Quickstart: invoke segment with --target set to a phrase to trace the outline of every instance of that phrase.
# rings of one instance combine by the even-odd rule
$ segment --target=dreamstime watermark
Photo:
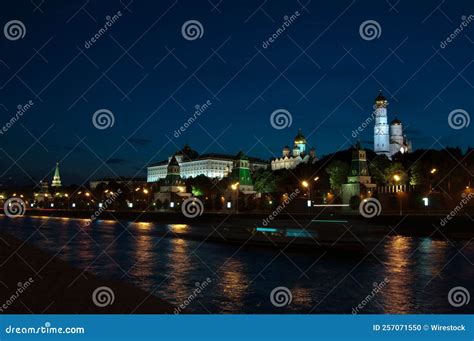
[[[468,127],[470,123],[470,116],[468,112],[466,110],[462,109],[456,109],[452,111],[451,111],[448,116],[448,123],[451,128],[457,130],[463,129]]]
[[[354,130],[352,132],[352,137],[355,138],[361,133],[374,121],[375,117],[375,112],[373,112],[366,120],[362,122],[360,126],[356,127],[358,128]]]
[[[373,20],[367,20],[362,23],[361,24],[359,28],[359,33],[362,39],[369,41],[380,38],[382,31],[382,29],[380,25],[377,21]]]
[[[292,123],[292,116],[290,112],[288,110],[284,109],[275,109],[270,116],[270,123],[272,127],[278,130],[284,129],[290,127]]]
[[[268,224],[284,210],[286,206],[290,204],[291,200],[292,201],[299,195],[300,191],[301,190],[297,189],[289,195],[287,197],[268,217],[262,220],[262,225],[264,226],[268,226]]]
[[[22,199],[18,197],[11,197],[5,201],[3,208],[4,209],[4,213],[7,217],[11,218],[23,216],[25,214],[26,210],[26,205],[23,199]]]
[[[374,288],[371,291],[356,307],[352,309],[352,314],[357,314],[362,310],[363,310],[368,303],[390,282],[388,278],[384,278],[384,280],[383,281],[379,283],[375,282],[373,284]]]
[[[465,288],[461,286],[456,286],[458,287],[454,287],[449,291],[448,296],[448,301],[450,305],[457,308],[458,307],[469,304],[470,300],[470,295],[469,291]]]
[[[34,279],[30,277],[26,282],[22,283],[23,282],[18,282],[17,284],[18,288],[16,289],[15,293],[10,296],[0,307],[0,313],[2,313],[6,311],[20,296],[30,285],[34,283]]]
[[[177,138],[189,128],[197,119],[202,114],[213,104],[210,100],[207,100],[204,104],[200,105],[199,104],[195,105],[195,110],[192,116],[191,115],[188,119],[179,129],[175,130],[173,135],[176,139]]]
[[[93,45],[107,32],[109,28],[113,26],[120,18],[123,15],[121,11],[118,11],[115,15],[111,16],[110,15],[106,16],[106,22],[103,26],[103,27],[98,30],[96,34],[92,36],[89,40],[85,41],[84,46],[87,50],[88,49]]]
[[[45,322],[44,326],[36,327],[18,327],[10,325],[5,328],[5,333],[8,334],[85,334],[85,328],[81,327],[53,327],[50,322]]]
[[[375,198],[371,197],[362,200],[359,205],[359,211],[362,216],[366,218],[372,218],[376,216],[381,215],[380,214],[382,210],[382,206],[379,200]]]
[[[185,200],[184,201],[181,206],[181,210],[184,216],[188,218],[196,218],[197,216],[201,216],[204,210],[204,206],[201,200],[193,197],[194,198],[189,198]]]
[[[195,20],[190,20],[185,22],[182,26],[181,31],[182,35],[186,40],[191,41],[202,38],[204,31],[203,25],[199,21]]]
[[[458,28],[455,29],[445,40],[440,42],[440,47],[441,49],[445,49],[449,44],[449,43],[453,42],[455,38],[463,32],[464,28],[468,26],[474,19],[474,15],[471,15],[467,16],[463,15],[461,18],[462,21]]]
[[[26,34],[26,28],[23,22],[19,20],[12,20],[8,22],[7,22],[4,27],[4,34],[7,39],[11,41],[15,41],[24,38]]]
[[[118,189],[117,192],[114,192],[108,196],[108,198],[102,202],[100,204],[99,208],[90,216],[90,220],[85,223],[84,226],[85,227],[89,226],[92,222],[96,220],[110,205],[123,193],[121,189]]]
[[[281,286],[277,287],[276,287],[271,291],[270,296],[270,301],[274,306],[279,308],[290,305],[292,301],[292,295],[291,291],[287,287]]]
[[[102,286],[95,289],[92,294],[92,300],[94,304],[98,307],[102,308],[113,304],[115,300],[115,296],[114,291],[110,288],[106,286]]]
[[[184,302],[174,309],[174,314],[179,314],[196,299],[196,297],[213,281],[208,277],[206,280],[201,283],[197,282],[195,284],[196,288],[193,291],[184,301]]]
[[[21,104],[17,106],[17,110],[15,114],[10,118],[10,120],[6,122],[0,130],[0,135],[4,135],[24,114],[35,104],[32,100],[29,100],[26,104],[22,105]]]
[[[472,192],[471,192],[467,194],[466,193],[462,193],[462,199],[446,216],[446,217],[441,219],[440,224],[443,227],[453,218],[463,209],[463,207],[467,205],[472,198],[474,198],[474,193]]]
[[[92,122],[95,128],[102,130],[113,127],[115,120],[114,114],[109,110],[107,109],[99,109],[93,114],[92,118]]]
[[[284,33],[287,27],[291,27],[289,26],[294,23],[300,15],[300,11],[295,11],[293,15],[288,16],[286,15],[283,17],[284,21],[282,25],[265,41],[262,44],[262,48],[266,49],[274,42],[278,39],[280,35]]]

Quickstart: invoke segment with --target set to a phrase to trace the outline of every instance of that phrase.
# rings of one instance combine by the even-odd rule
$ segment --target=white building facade
[[[180,167],[180,176],[184,179],[201,175],[211,178],[221,179],[231,174],[233,166],[234,156],[221,154],[207,154],[199,155],[195,152],[191,153],[187,146],[183,150],[178,152],[174,155]],[[168,164],[173,156],[170,156],[167,161],[164,161],[154,165],[149,166],[147,169],[147,182],[156,182],[166,177]],[[259,169],[268,169],[268,163],[262,160],[254,158],[249,158],[249,165],[251,172],[253,172]]]
[[[298,134],[294,140],[293,148],[292,150],[287,146],[284,147],[282,151],[282,158],[276,158],[271,161],[271,170],[289,169],[293,169],[301,163],[313,163],[317,161],[316,153],[314,148],[311,148],[308,153],[308,146],[307,141],[299,128]]]

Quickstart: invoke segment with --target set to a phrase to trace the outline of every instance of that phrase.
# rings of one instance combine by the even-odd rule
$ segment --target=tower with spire
[[[383,154],[390,158],[390,139],[387,112],[388,101],[382,94],[381,90],[379,94],[375,99],[374,114],[375,114],[374,137],[374,150],[376,154]]]
[[[59,164],[57,161],[55,171],[51,185],[51,187],[61,187],[62,185],[59,170]]]

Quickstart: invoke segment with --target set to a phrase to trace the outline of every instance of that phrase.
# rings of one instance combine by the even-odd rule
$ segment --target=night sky
[[[34,105],[0,136],[0,181],[5,184],[37,181],[43,178],[51,179],[56,161],[60,161],[63,184],[81,183],[104,176],[146,176],[146,165],[165,159],[186,143],[199,152],[236,154],[239,150],[264,159],[280,155],[283,145],[290,145],[299,127],[320,156],[349,147],[354,141],[350,134],[372,114],[373,101],[381,88],[389,101],[389,121],[397,115],[404,124],[415,149],[458,146],[464,149],[471,145],[474,123],[463,129],[453,130],[448,123],[448,114],[458,108],[474,114],[474,19],[443,49],[439,44],[450,36],[474,10],[472,1],[341,1],[161,1],[63,1],[19,0],[1,4],[0,19],[0,126],[4,126],[15,114],[17,106],[33,101]],[[292,115],[292,126],[279,130],[270,125],[270,114],[277,109],[287,109]],[[114,125],[102,130],[93,127],[92,116],[99,109],[109,109],[114,115]],[[180,29],[187,20],[197,20],[203,25],[202,38],[185,40]],[[11,20],[20,20],[26,28],[25,36],[17,40],[6,39],[3,26]],[[372,40],[363,39],[359,31],[360,25],[367,20],[375,20],[381,27],[380,37]],[[178,139],[173,134],[193,113],[197,104],[202,105],[208,101],[212,103]],[[92,46],[84,46],[117,11],[123,13]],[[296,10],[300,14],[266,49],[262,46]],[[365,147],[372,148],[373,128],[373,123],[359,136]]]

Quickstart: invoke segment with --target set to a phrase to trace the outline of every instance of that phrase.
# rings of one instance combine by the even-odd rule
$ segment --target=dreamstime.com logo
[[[467,205],[472,198],[474,198],[474,193],[471,192],[466,195],[466,193],[462,193],[462,199],[457,206],[454,207],[446,217],[441,219],[439,224],[443,227],[454,217],[460,212],[461,212],[463,208]]]
[[[468,305],[470,301],[470,295],[469,291],[465,288],[461,286],[456,286],[458,287],[454,287],[449,291],[448,296],[448,301],[450,305],[457,308],[466,305]]]
[[[10,128],[14,126],[16,122],[18,122],[21,117],[29,110],[30,110],[34,103],[31,99],[26,104],[22,105],[20,103],[17,107],[17,110],[15,114],[11,117],[9,121],[6,122],[4,126],[0,128],[0,135],[4,135]]]
[[[380,214],[382,210],[382,206],[379,200],[375,198],[371,197],[372,198],[367,198],[362,200],[360,203],[359,207],[359,211],[362,216],[366,218],[372,218],[376,216],[381,215]]]
[[[90,221],[88,221],[84,224],[84,228],[88,226],[100,216],[111,204],[115,202],[115,200],[124,192],[120,189],[118,189],[117,192],[113,192],[107,199],[102,202],[100,207],[90,216]]]
[[[195,106],[195,110],[192,116],[190,116],[186,122],[177,130],[175,130],[173,135],[176,139],[177,138],[189,128],[197,119],[199,117],[212,105],[212,101],[208,100],[203,104],[202,105],[196,104]]]
[[[113,127],[115,120],[114,114],[109,110],[107,109],[99,109],[93,114],[92,118],[92,122],[95,128],[102,130]]]
[[[451,42],[453,42],[455,38],[463,32],[464,28],[466,28],[473,20],[474,22],[474,15],[470,14],[472,15],[467,16],[463,15],[461,18],[462,22],[461,23],[445,40],[440,42],[440,47],[441,49],[445,49]]]
[[[174,309],[174,314],[180,314],[185,308],[191,304],[200,293],[212,282],[209,276],[206,280],[201,283],[197,282],[195,284],[196,288],[193,291],[184,301],[184,302]]]
[[[204,33],[204,29],[202,24],[199,21],[195,20],[190,20],[185,22],[182,26],[181,31],[182,35],[186,40],[191,41],[198,39],[201,39]]]
[[[265,41],[262,44],[262,48],[266,49],[282,35],[288,27],[295,22],[300,15],[300,11],[295,11],[294,14],[290,15],[291,16],[286,15],[284,16],[284,20],[283,24],[278,27],[274,33]]]
[[[277,216],[281,213],[286,206],[290,204],[290,202],[294,199],[299,195],[300,191],[301,190],[297,189],[289,195],[287,197],[268,217],[262,220],[262,225],[267,227],[269,223]]]
[[[112,25],[116,23],[122,16],[123,15],[121,11],[118,11],[117,13],[112,16],[108,15],[107,17],[106,15],[106,21],[104,25],[99,29],[95,35],[91,37],[88,41],[85,41],[84,46],[87,50],[88,49],[100,39],[108,30],[108,29],[112,27]]]
[[[201,216],[204,210],[204,206],[201,200],[197,198],[188,198],[183,202],[181,206],[181,210],[184,216],[188,218],[196,218],[197,216]]]
[[[273,111],[271,115],[270,116],[270,123],[272,127],[278,130],[284,129],[290,127],[292,123],[292,116],[290,112],[288,110],[284,109],[278,109],[274,111]]]
[[[363,310],[368,303],[389,283],[389,279],[388,278],[384,278],[384,279],[381,283],[374,282],[373,285],[374,288],[371,291],[356,307],[352,309],[352,314],[357,314],[362,310]]]
[[[448,123],[451,128],[457,130],[463,129],[468,127],[470,123],[470,116],[468,112],[463,109],[456,109],[452,111],[451,111],[448,116]]]
[[[270,294],[270,300],[272,304],[274,306],[279,308],[290,305],[292,301],[292,294],[290,290],[286,287],[282,286],[280,286],[273,289]]]
[[[25,214],[26,210],[26,205],[22,198],[17,197],[13,197],[8,199],[7,199],[4,204],[4,213],[7,217],[11,218],[23,216]]]
[[[94,304],[98,307],[102,308],[113,304],[115,300],[115,295],[112,289],[106,286],[103,286],[96,288],[92,294],[92,300]]]
[[[7,39],[11,41],[15,41],[24,38],[26,34],[26,28],[22,21],[18,20],[12,20],[8,22],[7,22],[4,27],[4,34]]]
[[[44,326],[34,327],[19,327],[10,325],[5,328],[5,333],[8,334],[26,334],[24,335],[31,334],[85,334],[85,328],[81,327],[53,327],[50,322],[44,322]]]
[[[16,291],[9,297],[7,299],[0,307],[0,313],[2,313],[6,311],[20,296],[23,292],[25,292],[28,287],[34,282],[33,278],[30,277],[26,282],[22,283],[23,282],[18,282]]]
[[[362,39],[369,41],[380,38],[382,31],[382,29],[380,25],[377,21],[373,20],[366,20],[360,25],[359,29],[359,33]]]

